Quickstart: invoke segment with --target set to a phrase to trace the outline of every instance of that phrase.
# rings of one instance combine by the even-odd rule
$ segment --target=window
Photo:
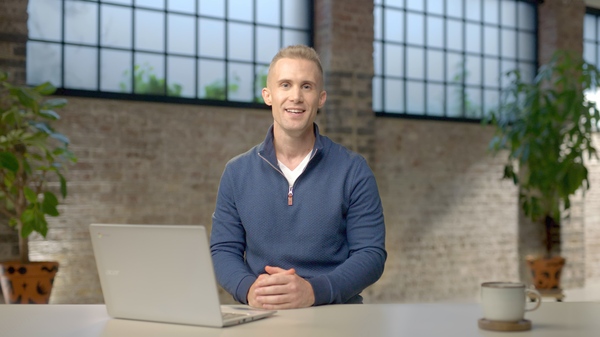
[[[379,115],[395,115],[445,119],[478,120],[500,104],[501,89],[508,83],[504,75],[508,70],[520,69],[524,77],[533,79],[537,65],[537,13],[535,5],[530,2],[510,0],[375,0],[374,17],[375,25],[374,58],[375,74],[373,82],[373,109]]]
[[[584,18],[583,41],[583,57],[585,61],[596,66],[598,68],[600,68],[600,9],[587,8]],[[586,97],[591,101],[595,102],[596,106],[600,100],[600,89],[586,92]],[[597,126],[596,131],[600,130],[600,121],[597,121]]]
[[[27,58],[27,83],[34,85],[49,80],[63,92],[84,95],[147,99],[171,101],[186,99],[250,103],[262,101],[261,92],[270,60],[280,48],[293,44],[312,44],[312,2],[302,0],[29,0],[29,35]]]

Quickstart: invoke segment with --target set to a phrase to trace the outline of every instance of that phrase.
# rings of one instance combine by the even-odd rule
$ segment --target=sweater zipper
[[[293,204],[293,191],[294,185],[290,186],[289,185],[287,197],[288,205],[288,206],[292,206]],[[264,157],[259,153],[258,152],[259,157],[263,159],[266,162],[273,168],[278,172],[285,178],[285,176],[281,170],[277,167],[272,164]],[[314,157],[317,151],[315,150],[309,160],[309,164]],[[287,182],[287,177],[286,180]]]

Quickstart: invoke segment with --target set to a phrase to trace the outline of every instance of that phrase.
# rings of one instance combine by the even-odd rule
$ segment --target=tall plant
[[[519,200],[525,215],[534,221],[543,223],[545,227],[545,235],[544,242],[548,258],[554,250],[557,240],[553,239],[553,229],[560,226],[564,211],[568,211],[571,206],[571,198],[579,189],[588,190],[590,185],[584,156],[599,158],[592,142],[592,136],[600,119],[600,114],[596,104],[586,98],[586,92],[600,89],[600,73],[597,68],[583,60],[580,56],[564,51],[556,51],[550,62],[541,66],[533,82],[524,80],[518,70],[508,72],[512,82],[505,89],[502,103],[497,111],[492,112],[488,121],[495,126],[496,133],[489,145],[494,154],[500,152],[507,155],[503,178],[510,179],[519,187]]]
[[[29,262],[28,236],[35,231],[45,237],[48,230],[47,216],[59,216],[57,208],[59,202],[54,189],[49,186],[48,182],[53,179],[58,179],[60,195],[64,198],[67,194],[67,183],[63,173],[65,169],[64,163],[76,162],[76,156],[68,149],[69,139],[55,130],[52,124],[60,118],[55,110],[66,105],[66,100],[59,98],[48,99],[44,96],[53,94],[56,89],[48,82],[35,87],[19,86],[10,84],[6,73],[0,71],[0,212],[8,218],[8,224],[18,230],[20,259],[24,264]]]

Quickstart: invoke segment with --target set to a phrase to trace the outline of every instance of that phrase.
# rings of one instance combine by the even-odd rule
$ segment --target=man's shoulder
[[[364,156],[357,152],[352,150],[344,145],[336,142],[325,136],[321,136],[322,140],[323,148],[325,153],[333,157],[332,159],[339,160],[346,160],[352,162],[366,162]]]
[[[256,145],[244,153],[239,154],[232,158],[227,162],[227,166],[231,166],[244,165],[250,162],[250,161],[258,159],[258,149],[259,145]]]

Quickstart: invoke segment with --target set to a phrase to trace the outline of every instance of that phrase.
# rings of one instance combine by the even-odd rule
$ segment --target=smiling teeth
[[[289,109],[287,109],[288,112],[293,113],[299,113],[303,112],[303,110]]]

